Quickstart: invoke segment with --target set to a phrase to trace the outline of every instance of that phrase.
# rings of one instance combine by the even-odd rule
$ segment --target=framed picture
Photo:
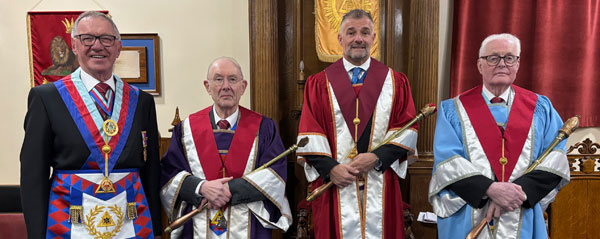
[[[159,39],[158,34],[154,33],[148,34],[121,34],[122,50],[114,65],[114,70],[115,74],[125,81],[132,85],[153,95],[157,96],[161,94],[160,85],[160,76]]]

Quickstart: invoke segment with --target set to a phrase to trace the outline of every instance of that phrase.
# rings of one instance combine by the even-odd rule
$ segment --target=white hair
[[[502,33],[500,34],[496,34],[490,35],[483,40],[479,51],[479,57],[483,57],[485,47],[489,42],[500,39],[503,39],[514,42],[516,45],[517,50],[516,51],[516,55],[520,57],[521,49],[521,44],[519,39],[515,36],[511,34],[507,33]]]
[[[78,17],[73,25],[72,31],[71,33],[71,37],[74,38],[77,36],[78,32],[78,25],[81,20],[85,18],[96,18],[94,17],[102,18],[106,20],[112,25],[113,31],[114,31],[116,35],[116,39],[119,40],[120,38],[120,34],[118,29],[116,25],[112,19],[110,17],[103,13],[95,11],[86,11],[78,16]]]

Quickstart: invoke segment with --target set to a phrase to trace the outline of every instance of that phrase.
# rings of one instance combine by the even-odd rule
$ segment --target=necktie
[[[505,100],[499,97],[495,97],[490,100],[491,103],[503,103],[504,101]],[[498,125],[498,127],[501,133],[502,137],[504,137],[504,128],[502,126]]]
[[[352,77],[351,81],[353,85],[354,84],[361,83],[360,81],[359,83],[359,75],[362,71],[362,68],[358,67],[356,67],[352,69],[353,74]]]
[[[99,82],[94,88],[100,97],[102,97],[101,102],[96,101],[96,105],[101,115],[104,120],[108,119],[110,117],[109,113],[111,112],[112,108],[111,100],[112,96],[112,90],[109,85],[103,82]]]
[[[493,103],[500,103],[504,102],[504,99],[503,99],[499,97],[495,97],[491,99],[490,102]]]
[[[217,124],[220,130],[221,129],[228,129],[230,126],[229,122],[226,120],[219,120],[217,123]]]

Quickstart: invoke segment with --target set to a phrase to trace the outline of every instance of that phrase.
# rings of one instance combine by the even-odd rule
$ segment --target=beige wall
[[[199,1],[129,0],[125,1],[109,0],[100,1],[66,0],[0,0],[0,70],[2,74],[0,92],[0,134],[0,184],[19,184],[19,154],[23,138],[23,122],[26,111],[27,95],[30,87],[26,23],[26,11],[42,11],[108,10],[122,33],[158,33],[160,40],[160,58],[162,95],[155,98],[160,133],[164,136],[170,136],[168,129],[173,118],[175,107],[179,106],[181,118],[213,103],[201,83],[205,78],[208,65],[214,58],[225,55],[237,58],[242,67],[245,76],[249,76],[249,49],[248,6],[247,1],[237,0]],[[249,107],[250,98],[248,88],[240,104]]]

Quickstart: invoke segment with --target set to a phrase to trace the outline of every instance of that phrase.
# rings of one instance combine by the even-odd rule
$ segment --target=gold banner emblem
[[[95,239],[111,239],[115,237],[120,231],[124,221],[124,214],[119,206],[115,204],[112,206],[108,206],[108,210],[104,210],[106,206],[96,206],[90,210],[89,214],[85,215],[86,219],[84,223],[88,232],[88,234],[94,236]],[[94,225],[94,221],[100,213],[103,213],[101,218],[97,225]],[[96,227],[104,227],[104,232],[100,232]],[[114,221],[113,216],[117,218],[117,222]],[[114,227],[111,231],[108,230],[109,227]]]

